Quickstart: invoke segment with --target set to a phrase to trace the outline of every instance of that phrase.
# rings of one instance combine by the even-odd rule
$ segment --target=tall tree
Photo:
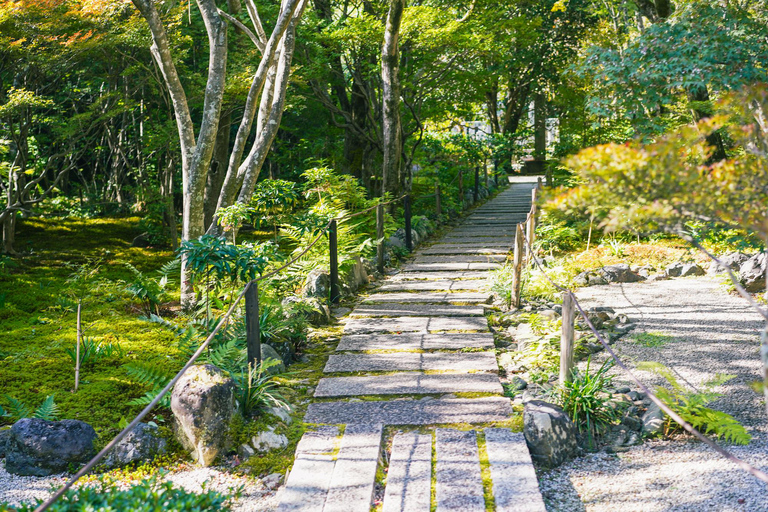
[[[383,149],[382,192],[389,192],[397,196],[403,188],[402,148],[402,127],[400,110],[401,102],[401,92],[399,70],[400,53],[399,48],[400,31],[405,5],[405,0],[390,0],[385,29],[381,55],[382,105],[382,145]]]

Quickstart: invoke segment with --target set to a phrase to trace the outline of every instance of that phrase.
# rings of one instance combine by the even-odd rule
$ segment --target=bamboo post
[[[435,184],[435,192],[436,210],[436,214],[438,217],[442,215],[441,199],[441,195],[440,184],[436,179]]]
[[[524,237],[523,224],[517,224],[516,229],[514,250],[513,265],[512,299],[512,304],[515,308],[519,308],[521,303],[522,266],[524,250]]]
[[[254,281],[249,286],[245,294],[246,333],[247,347],[247,363],[253,363],[255,369],[261,362],[261,355],[259,311],[258,282]]]
[[[487,161],[484,161],[484,167],[483,165],[484,171],[484,183],[485,187],[488,191],[489,187],[489,171],[487,163]]]
[[[543,185],[542,178],[539,176],[537,180],[537,188],[539,189],[543,188]],[[547,182],[547,186],[550,186],[549,182],[549,178],[547,178],[548,180]]]
[[[378,204],[376,210],[376,234],[378,242],[377,247],[377,271],[382,274],[384,273],[384,205]]]
[[[574,304],[572,295],[568,292],[562,293],[562,331],[560,353],[560,366],[559,381],[561,386],[565,383],[571,381],[574,364]]]
[[[539,189],[535,188],[532,191],[532,202],[531,209],[526,222],[527,226],[527,253],[529,262],[532,262],[533,254],[533,244],[535,240],[536,219],[537,211],[537,203],[536,205],[538,190]]]
[[[479,166],[476,166],[475,169],[474,183],[473,198],[473,202],[475,202],[476,203],[479,199]]]
[[[458,177],[459,195],[460,204],[463,210],[464,200],[464,191],[463,174],[463,170],[460,170],[459,173]]]
[[[405,236],[405,241],[406,247],[408,251],[412,251],[413,247],[411,227],[411,206],[410,195],[406,195],[404,198]]]
[[[79,380],[81,356],[82,328],[81,319],[82,305],[82,301],[80,298],[77,303],[76,324],[76,346],[75,379],[74,391],[77,392],[79,385]]]
[[[335,219],[331,221],[328,233],[329,235],[330,270],[330,302],[335,305],[339,300],[338,263],[338,251],[337,228],[337,222]]]

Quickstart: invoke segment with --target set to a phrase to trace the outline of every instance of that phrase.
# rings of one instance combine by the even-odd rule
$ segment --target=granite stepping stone
[[[506,256],[510,249],[504,244],[499,244],[499,246],[487,246],[479,245],[475,246],[461,245],[439,244],[428,248],[420,252],[420,254],[427,255],[484,255],[489,254],[498,255],[502,255]]]
[[[382,512],[430,512],[431,498],[432,452],[432,436],[427,434],[401,433],[394,436],[384,495]]]
[[[351,424],[346,426],[332,476],[323,512],[370,512],[372,501],[377,467],[380,453],[383,427],[381,424],[374,425],[366,424]]]
[[[315,403],[309,405],[304,420],[307,423],[332,424],[367,423],[381,423],[385,425],[431,425],[464,423],[480,424],[504,421],[508,420],[512,413],[510,399],[503,397],[484,397],[471,399],[437,399],[348,402],[344,401]]]
[[[478,448],[475,431],[461,431],[450,429],[437,429],[435,446],[436,456],[436,512],[485,512],[485,502]]]
[[[486,279],[488,275],[486,272],[474,270],[472,271],[429,271],[425,272],[419,271],[405,271],[395,275],[390,278],[391,282],[414,280],[459,280],[464,279],[471,280]]]
[[[307,431],[299,442],[296,451],[296,459],[286,482],[285,488],[282,492],[280,502],[276,510],[280,512],[322,512],[330,484],[335,463],[333,457],[338,441],[339,428],[333,426],[323,426],[314,431]]]
[[[481,263],[454,263],[442,262],[440,263],[430,263],[422,264],[414,263],[408,264],[403,267],[403,272],[434,272],[458,270],[490,270],[502,267],[499,263],[489,263],[485,262]]]
[[[504,391],[496,374],[434,374],[398,373],[398,374],[367,377],[345,377],[321,378],[313,396],[318,398],[373,395],[412,394],[442,394],[460,392],[495,393],[500,394]]]
[[[345,334],[417,332],[471,331],[488,332],[487,320],[484,316],[468,317],[404,317],[382,318],[373,317],[363,318],[353,318],[348,321],[344,330]]]
[[[437,304],[460,303],[489,303],[493,297],[490,293],[470,292],[444,293],[446,292],[430,293],[425,292],[417,293],[400,292],[402,293],[378,293],[368,296],[363,302],[364,304],[399,303],[432,303]]]
[[[513,433],[510,429],[492,428],[486,428],[484,432],[491,475],[494,499],[497,512],[515,512],[519,511],[546,512],[544,501],[540,492],[536,475],[523,433]]]
[[[487,281],[483,279],[468,279],[466,280],[403,280],[386,282],[379,287],[376,291],[383,292],[416,291],[429,291],[433,290],[442,291],[473,290],[481,290],[487,286]]]
[[[465,254],[449,255],[420,255],[414,258],[410,263],[417,264],[448,263],[474,263],[478,262],[485,263],[493,263],[504,262],[507,258],[506,252],[505,254],[485,254],[469,255]]]
[[[354,317],[375,317],[379,316],[392,317],[415,316],[441,316],[445,317],[462,316],[482,316],[484,313],[484,308],[480,306],[444,305],[396,304],[382,304],[358,307],[350,315]]]
[[[431,353],[398,352],[394,353],[359,354],[331,354],[324,368],[324,373],[355,372],[399,371],[458,371],[462,372],[475,371],[498,371],[498,366],[494,351],[486,352],[448,353],[441,352]]]
[[[459,350],[465,348],[494,348],[494,342],[493,335],[489,333],[454,333],[432,334],[401,333],[403,334],[389,334],[343,335],[336,349],[338,351],[396,350]]]

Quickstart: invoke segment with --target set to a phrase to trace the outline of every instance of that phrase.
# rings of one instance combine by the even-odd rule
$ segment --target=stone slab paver
[[[483,279],[487,277],[487,272],[472,270],[474,271],[429,271],[425,272],[419,271],[403,271],[389,278],[393,282],[415,280],[444,280],[448,279],[461,280],[461,279],[474,280]]]
[[[483,255],[490,254],[506,256],[509,252],[509,247],[505,244],[500,244],[497,246],[487,246],[481,245],[473,246],[465,245],[461,246],[446,244],[439,244],[428,248],[420,252],[420,254],[427,255]]]
[[[493,270],[501,267],[500,263],[489,263],[485,262],[477,263],[451,263],[444,262],[440,263],[428,263],[424,264],[412,263],[404,265],[403,271],[408,272],[436,272],[458,270]]]
[[[489,303],[492,298],[492,294],[485,292],[461,292],[451,293],[439,292],[435,293],[425,292],[409,293],[411,292],[401,292],[397,293],[376,293],[369,296],[363,300],[363,304],[400,303],[398,304],[413,303],[426,303],[437,304],[460,303]]]
[[[381,333],[388,332],[394,333],[405,332],[436,332],[467,331],[488,332],[487,320],[484,316],[468,317],[403,317],[388,318],[376,317],[351,318],[347,323],[344,330],[345,334]]]
[[[382,317],[427,316],[442,316],[446,317],[461,316],[482,316],[484,313],[484,308],[480,306],[456,305],[446,305],[400,304],[395,303],[391,304],[383,304],[360,306],[355,309],[350,315],[354,317]]]
[[[485,348],[490,349],[494,347],[493,335],[489,333],[455,333],[433,334],[402,333],[397,335],[387,334],[343,335],[336,349],[338,351],[398,350],[460,350],[464,348]]]
[[[498,377],[495,373],[457,374],[436,374],[398,373],[398,374],[364,377],[345,377],[321,378],[314,393],[314,397],[334,397],[376,395],[409,394],[441,394],[459,392],[495,393],[501,394],[503,390]]]
[[[308,423],[333,424],[343,424],[367,422],[388,425],[431,425],[465,423],[474,424],[481,424],[506,421],[513,412],[508,398],[500,397],[483,397],[471,399],[435,399],[349,402],[345,401],[313,403],[308,406],[304,421]]]
[[[486,446],[490,468],[496,512],[546,512],[544,501],[540,492],[535,471],[523,433],[513,433],[510,429],[492,428],[484,429]]]
[[[383,502],[382,512],[430,512],[431,498],[432,452],[432,435],[409,433],[399,433],[394,437]]]
[[[465,280],[457,280],[453,281],[445,280],[408,280],[390,281],[383,284],[376,291],[385,292],[414,291],[431,291],[429,290],[442,291],[475,290],[483,290],[487,285],[487,281],[479,279],[469,279]]]
[[[498,234],[497,232],[496,236],[492,235],[454,234],[447,235],[440,241],[444,243],[457,244],[470,244],[475,245],[484,243],[484,241],[489,241],[491,240],[496,243],[503,243],[512,247],[514,243],[514,236]]]
[[[435,445],[436,457],[435,471],[436,475],[436,512],[485,512],[485,501],[477,441],[475,431],[462,431],[450,429],[437,429]]]
[[[324,368],[324,373],[355,372],[401,371],[499,371],[494,351],[482,352],[450,353],[439,352],[435,353],[421,353],[407,352],[364,354],[331,354]]]
[[[307,431],[297,445],[296,459],[286,481],[286,485],[281,494],[277,512],[322,512],[329,487],[335,463],[333,459],[333,453],[337,446],[339,429],[334,426],[323,426],[314,431]]]
[[[468,254],[440,255],[417,255],[410,263],[419,264],[444,263],[456,262],[457,263],[495,263],[504,262],[508,255],[506,254]]]
[[[383,427],[380,423],[376,425],[366,424],[351,424],[346,427],[331,479],[330,485],[323,512],[370,512],[381,445]]]

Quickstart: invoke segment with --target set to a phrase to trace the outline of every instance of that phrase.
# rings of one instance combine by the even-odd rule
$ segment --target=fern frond
[[[38,408],[34,411],[33,417],[36,418],[45,420],[54,421],[58,419],[60,412],[58,406],[54,400],[54,395],[49,395]]]
[[[152,402],[158,394],[163,388],[157,388],[147,392],[142,396],[131,400],[127,402],[130,405],[145,406]],[[171,394],[166,394],[161,400],[158,405],[169,408],[171,404]]]
[[[5,398],[8,403],[8,409],[7,416],[11,418],[16,420],[29,417],[31,412],[28,406],[22,402],[8,395],[5,395]]]
[[[124,365],[129,376],[141,384],[154,387],[164,387],[170,380],[173,377],[167,369],[161,367],[157,364],[149,363],[137,362]]]

